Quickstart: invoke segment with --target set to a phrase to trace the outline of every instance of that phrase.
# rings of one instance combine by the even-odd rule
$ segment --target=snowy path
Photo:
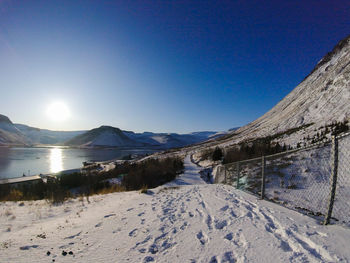
[[[193,163],[191,159],[191,155],[190,154],[185,157],[184,162],[184,173],[174,180],[164,185],[164,187],[175,186],[189,185],[193,185],[206,184],[206,183],[200,176],[199,172],[200,172],[202,168],[194,163]]]
[[[236,190],[231,186],[206,184],[198,175],[200,168],[192,163],[188,155],[185,160],[185,172],[170,184],[153,189],[148,195],[137,192],[128,192],[90,197],[91,203],[79,199],[71,200],[60,206],[51,206],[44,201],[26,202],[21,205],[12,202],[0,203],[0,262],[211,262],[350,262],[350,229],[334,226],[321,226],[313,219],[269,202],[259,200],[252,196]]]

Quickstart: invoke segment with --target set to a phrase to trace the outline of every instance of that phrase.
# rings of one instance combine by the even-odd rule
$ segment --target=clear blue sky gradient
[[[321,58],[341,39],[350,34],[350,1],[152,1],[20,1],[0,0],[0,113],[7,115],[15,122],[28,124],[36,127],[63,130],[90,129],[104,124],[136,131],[175,132],[186,132],[204,130],[224,130],[249,123],[269,110],[303,80]],[[72,116],[66,121],[58,123],[49,120],[45,114],[48,105],[57,100],[64,101],[70,109]]]

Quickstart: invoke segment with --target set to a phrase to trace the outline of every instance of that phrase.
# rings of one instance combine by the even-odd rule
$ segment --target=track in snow
[[[206,184],[206,183],[200,176],[199,172],[200,172],[202,168],[196,164],[192,162],[190,154],[185,157],[184,162],[184,173],[174,180],[164,185],[164,187],[174,186],[193,185]]]

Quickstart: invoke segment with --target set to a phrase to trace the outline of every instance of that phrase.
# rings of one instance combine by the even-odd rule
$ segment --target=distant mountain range
[[[48,145],[61,144],[64,142],[69,140],[74,137],[84,133],[86,131],[54,131],[45,129],[41,129],[32,127],[22,124],[14,124],[15,127],[27,137],[29,145],[30,144],[41,144]]]
[[[195,132],[187,134],[165,133],[153,133],[151,132],[137,133],[130,131],[124,131],[114,127],[108,126],[103,126],[87,131],[53,131],[45,129],[34,128],[23,124],[15,124],[6,116],[0,114],[0,145],[9,146],[22,146],[45,145],[61,145],[79,147],[149,147],[161,149],[165,149],[177,147],[181,147],[197,143],[224,135],[227,132],[219,132],[221,133],[207,131],[203,132]]]
[[[72,146],[99,147],[111,146],[118,147],[146,147],[167,148],[180,147],[200,142],[208,139],[217,134],[216,132],[196,132],[188,134],[164,133],[155,133],[149,132],[139,133],[135,133],[131,131],[123,131],[118,128],[116,128],[109,126],[103,126],[93,129],[75,137],[65,143],[65,145]]]

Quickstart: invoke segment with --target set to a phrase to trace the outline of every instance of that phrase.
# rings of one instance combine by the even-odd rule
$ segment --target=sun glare
[[[56,121],[63,121],[67,119],[70,115],[69,109],[68,108],[66,104],[62,102],[54,102],[48,107],[47,111],[47,115],[51,120]]]

